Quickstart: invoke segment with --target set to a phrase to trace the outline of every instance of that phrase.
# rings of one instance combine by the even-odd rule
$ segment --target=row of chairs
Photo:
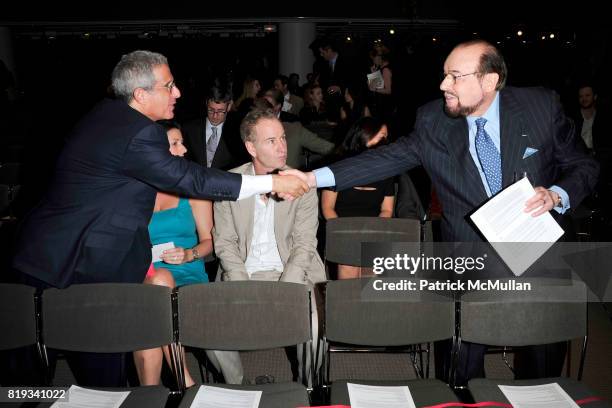
[[[65,289],[46,289],[37,297],[34,289],[23,285],[0,284],[0,350],[36,344],[44,358],[46,347],[64,350],[95,352],[125,352],[171,344],[174,370],[180,390],[185,390],[181,375],[184,364],[178,351],[178,345],[217,350],[247,350],[266,349],[296,345],[312,350],[309,292],[305,286],[291,283],[246,281],[190,285],[173,291],[165,287],[135,284],[101,284],[75,285]],[[325,311],[320,318],[323,322],[324,367],[317,375],[318,383],[329,389],[331,402],[337,404],[349,404],[346,381],[330,381],[331,353],[338,351],[388,350],[410,352],[414,364],[418,344],[453,338],[457,348],[465,341],[500,346],[518,346],[540,344],[582,338],[584,342],[579,377],[582,372],[586,342],[586,289],[581,282],[538,281],[529,295],[517,298],[514,292],[470,292],[457,299],[450,295],[427,292],[380,292],[372,290],[370,280],[329,281],[325,286]],[[308,406],[309,400],[306,386],[295,382],[245,386],[215,385],[232,388],[263,390],[261,407]],[[457,401],[450,387],[442,381],[427,379],[428,374],[417,370],[421,379],[388,383],[392,385],[409,385],[417,406]],[[474,380],[468,385],[477,401],[482,396],[495,394],[495,384],[489,380]],[[559,382],[574,399],[590,393],[582,384],[566,379],[548,379],[543,382]],[[147,393],[159,400],[160,387],[135,388],[134,399]],[[198,389],[189,389],[184,394],[181,406],[189,406]],[[382,385],[378,382],[350,381],[363,384]],[[497,395],[496,401],[504,401],[503,395]]]

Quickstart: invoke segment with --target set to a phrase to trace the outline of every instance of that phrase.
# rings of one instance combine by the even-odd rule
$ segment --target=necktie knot
[[[485,118],[477,118],[475,122],[477,127],[477,131],[483,131],[484,129],[484,127],[487,121]]]

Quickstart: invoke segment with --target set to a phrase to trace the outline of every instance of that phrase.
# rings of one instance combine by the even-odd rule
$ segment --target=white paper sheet
[[[69,395],[68,402],[56,402],[50,406],[52,408],[119,408],[130,393],[130,391],[104,391],[88,389],[73,385],[68,389]]]
[[[367,75],[367,79],[369,84],[373,84],[376,90],[377,89],[383,89],[384,87],[384,80],[382,74],[380,70],[378,70],[372,73],[368,74]]]
[[[551,407],[560,408],[580,408],[565,391],[556,383],[547,384],[532,386],[508,386],[498,385],[502,392],[514,408],[547,408]]]
[[[535,191],[526,177],[521,180],[504,189],[471,215],[472,220],[516,276],[519,276],[535,262],[563,235],[564,231],[548,212],[536,217],[532,217],[530,213],[524,212],[525,202],[535,195]]]
[[[416,408],[410,392],[408,386],[375,386],[347,383],[351,408]]]
[[[164,250],[175,248],[175,246],[173,242],[166,242],[168,243],[157,244],[159,245],[154,245],[152,248],[152,262],[157,262],[161,261],[160,256]]]
[[[201,385],[190,407],[195,408],[258,408],[262,393],[262,391],[247,391],[227,389],[223,388],[206,386]]]

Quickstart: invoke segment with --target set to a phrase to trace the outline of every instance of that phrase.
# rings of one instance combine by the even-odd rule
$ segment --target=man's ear
[[[487,73],[484,75],[483,82],[483,86],[485,91],[488,92],[494,92],[497,85],[499,80],[499,74],[495,73]]]
[[[255,157],[257,156],[255,147],[253,142],[249,141],[245,141],[245,146],[247,150],[251,157]]]
[[[147,99],[148,99],[149,93],[145,89],[141,88],[136,88],[133,92],[133,98],[137,103],[142,105],[145,104]]]

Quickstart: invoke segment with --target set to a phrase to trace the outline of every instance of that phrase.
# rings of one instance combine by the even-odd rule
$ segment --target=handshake
[[[272,192],[276,194],[279,198],[291,201],[301,196],[306,193],[312,188],[316,188],[316,180],[313,172],[309,172],[305,173],[295,169],[291,169],[289,170],[275,171],[273,175],[273,185]]]

